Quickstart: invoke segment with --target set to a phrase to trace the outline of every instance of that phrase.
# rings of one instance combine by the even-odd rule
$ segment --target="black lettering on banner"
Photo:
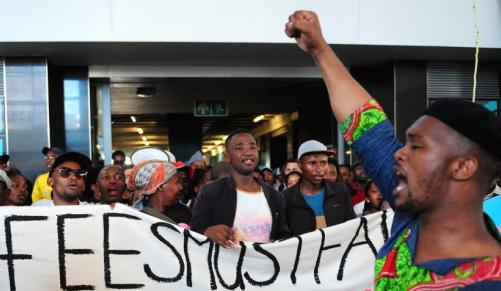
[[[66,254],[80,255],[89,254],[94,254],[93,250],[89,249],[66,249],[65,244],[65,219],[82,219],[87,218],[92,216],[89,214],[65,214],[63,215],[58,215],[57,218],[58,247],[59,266],[60,282],[60,288],[64,290],[93,290],[96,288],[92,285],[67,285],[66,270],[66,263],[65,265]]]
[[[319,229],[319,230],[321,234],[321,242],[317,259],[314,270],[314,278],[317,284],[320,284],[321,282],[318,274],[321,258],[323,251],[341,246],[341,244],[336,244],[328,246],[324,246],[325,244],[325,232],[321,229]]]
[[[343,255],[341,259],[340,266],[338,271],[337,280],[340,281],[343,279],[345,264],[346,264],[346,260],[352,248],[358,246],[366,244],[369,246],[375,257],[377,253],[377,251],[374,245],[370,239],[368,235],[369,233],[368,231],[367,220],[365,217],[360,217],[360,223],[355,234],[353,238],[350,242]],[[360,242],[354,242],[358,236],[359,233],[363,226],[365,240]]]
[[[233,290],[237,288],[238,286],[241,290],[245,290],[245,285],[242,276],[242,272],[241,272],[244,256],[245,256],[246,248],[245,244],[243,242],[239,242],[241,247],[241,249],[236,269],[236,278],[234,284],[230,285],[227,284],[223,279],[219,271],[218,263],[219,251],[220,247],[217,243],[215,247],[214,258],[214,262],[216,273],[216,274],[221,285],[227,289]]]
[[[192,287],[192,277],[191,264],[188,249],[188,239],[190,239],[195,242],[198,246],[201,246],[209,242],[210,244],[210,239],[206,238],[206,239],[202,241],[198,241],[195,237],[192,236],[190,231],[186,229],[185,229],[183,233],[184,235],[184,252],[186,263],[186,283],[188,287]],[[209,268],[211,268],[211,286],[215,285],[215,282],[213,285],[214,277],[212,269],[212,268],[209,264]]]
[[[159,234],[159,227],[166,227],[178,233],[181,233],[176,228],[176,227],[168,223],[163,222],[159,222],[151,225],[151,230],[154,236],[162,242],[168,247],[169,247],[174,254],[178,260],[180,267],[180,269],[177,275],[171,278],[160,277],[153,272],[148,264],[144,264],[144,270],[147,276],[152,279],[158,282],[176,282],[180,280],[184,274],[184,270],[185,266],[182,258],[180,254],[172,244]]]
[[[302,246],[302,239],[300,236],[296,236],[297,240],[298,238],[298,243],[295,261],[294,264],[290,277],[293,284],[296,284],[296,273],[298,266],[299,263]]]
[[[280,266],[275,256],[261,247],[261,243],[253,243],[253,247],[257,252],[261,253],[270,259],[273,263],[274,272],[272,277],[269,279],[265,281],[259,281],[253,280],[250,276],[248,272],[244,272],[244,277],[247,279],[250,284],[256,286],[261,287],[269,285],[275,282],[276,279],[280,271]]]
[[[110,218],[114,217],[121,218],[125,218],[133,220],[140,220],[140,218],[132,215],[121,213],[104,213],[103,216],[103,250],[105,278],[105,285],[107,288],[122,289],[136,289],[143,288],[145,284],[127,283],[112,283],[111,276],[111,270],[110,255],[137,255],[141,252],[137,250],[124,250],[110,249],[109,234],[109,222]]]
[[[27,216],[13,215],[5,218],[4,221],[5,232],[6,242],[7,254],[3,255],[0,255],[0,260],[6,260],[7,262],[9,276],[10,290],[12,291],[16,290],[15,279],[14,260],[28,260],[32,259],[32,255],[26,254],[14,254],[13,251],[12,235],[11,222],[20,221],[18,222],[27,221],[41,221],[49,219],[47,216]]]
[[[383,210],[383,212],[381,218],[381,228],[383,237],[383,241],[386,242],[388,240],[389,236],[387,224],[387,210]]]
[[[212,262],[212,256],[214,249],[215,243],[212,241],[210,241],[210,243],[208,255],[207,259],[210,272],[210,280],[211,290],[215,290],[217,289],[217,285],[216,285],[214,272]]]

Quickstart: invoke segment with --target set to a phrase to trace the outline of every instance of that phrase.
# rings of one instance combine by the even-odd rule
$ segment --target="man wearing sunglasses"
[[[52,200],[47,199],[43,199],[33,203],[34,206],[69,205],[77,205],[82,204],[79,199],[80,196],[85,189],[85,179],[92,168],[92,164],[89,158],[82,154],[77,152],[67,152],[57,157],[51,167],[47,181],[52,188]]]

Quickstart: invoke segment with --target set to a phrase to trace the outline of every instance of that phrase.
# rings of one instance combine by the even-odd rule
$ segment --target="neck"
[[[149,200],[147,206],[156,210],[162,214],[169,205],[166,205],[166,204],[162,199],[161,195],[153,194],[153,195]]]
[[[301,178],[300,186],[301,192],[304,194],[315,194],[321,191],[322,187],[322,184],[320,183],[313,183],[303,178],[302,180]]]
[[[447,258],[465,258],[482,257],[496,255],[501,255],[501,247],[497,241],[489,232],[484,222],[482,208],[482,201],[458,201],[457,200],[449,203],[442,201],[448,207],[437,207],[431,212],[421,214],[419,218],[419,234],[417,248],[414,260],[417,263],[433,260]]]
[[[259,183],[257,182],[252,174],[248,175],[242,175],[233,171],[231,175],[234,181],[237,188],[243,190],[247,192],[255,192],[259,191],[260,187]]]
[[[78,196],[76,199],[72,200],[65,200],[60,198],[58,194],[54,193],[53,194],[53,199],[54,205],[66,206],[75,205],[79,205],[80,203]]]

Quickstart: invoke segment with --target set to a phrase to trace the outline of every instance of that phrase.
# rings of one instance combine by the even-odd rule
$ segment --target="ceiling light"
[[[134,116],[130,116],[131,119],[134,124],[136,122],[136,118]]]
[[[139,87],[141,88],[137,88],[137,96],[143,98],[154,97],[156,94],[156,88],[154,87]]]
[[[137,128],[137,132],[142,135],[144,132],[142,128]]]
[[[147,137],[146,136],[142,136],[142,140],[145,141],[147,141]]]
[[[148,142],[143,143],[146,145],[144,146],[149,146],[151,144]]]
[[[265,118],[265,116],[263,115],[258,115],[260,116],[256,116],[253,120],[254,123],[257,123]]]

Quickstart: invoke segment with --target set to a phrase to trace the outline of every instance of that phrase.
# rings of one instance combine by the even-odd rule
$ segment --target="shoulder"
[[[42,174],[41,174],[37,176],[36,181],[36,182],[43,181],[45,178],[45,181],[48,177],[49,176],[49,172],[47,172]]]
[[[222,177],[217,180],[213,181],[210,182],[204,185],[203,186],[200,192],[202,192],[200,194],[204,193],[205,195],[216,194],[223,188],[224,188],[228,187],[229,183],[229,178],[227,177]]]
[[[292,187],[285,189],[283,192],[282,191],[283,195],[287,201],[291,200],[293,196],[300,195],[299,183],[298,183]]]
[[[345,193],[343,192],[349,193],[349,191],[348,187],[345,183],[336,181],[332,181],[324,180],[324,186],[325,186],[327,190],[335,191],[336,193],[341,192]]]

